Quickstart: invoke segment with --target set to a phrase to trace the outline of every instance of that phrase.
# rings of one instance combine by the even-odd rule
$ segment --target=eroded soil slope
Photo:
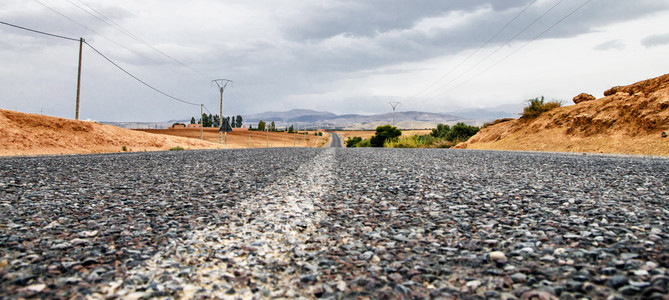
[[[459,144],[457,148],[511,150],[616,153],[656,155],[669,156],[669,137],[662,137],[669,133],[669,74],[625,86],[616,86],[606,91],[603,98],[583,102],[549,111],[534,119],[522,118],[499,123],[485,128],[465,143]]]
[[[113,126],[100,124],[94,122],[73,120],[39,115],[22,113],[6,110],[0,110],[0,156],[17,155],[61,154],[121,152],[125,145],[126,151],[151,151],[166,150],[178,146],[188,149],[203,149],[220,148],[220,145],[194,139],[153,134],[129,130]]]

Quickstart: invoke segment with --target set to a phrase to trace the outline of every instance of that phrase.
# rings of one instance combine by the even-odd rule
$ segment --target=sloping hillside
[[[63,154],[88,153],[122,152],[124,145],[127,151],[152,151],[165,150],[178,146],[188,149],[201,149],[220,148],[220,145],[195,139],[177,137],[134,131],[108,125],[99,124],[94,122],[80,121],[32,114],[28,114],[5,110],[0,110],[0,156],[15,155]]]
[[[603,98],[588,101],[586,97],[577,96],[575,105],[558,108],[544,113],[535,119],[526,119],[522,118],[499,123],[485,128],[466,142],[459,144],[457,148],[511,150],[613,153],[659,155],[669,156],[669,137],[665,137],[669,130],[669,74],[625,86],[617,86],[606,91]]]

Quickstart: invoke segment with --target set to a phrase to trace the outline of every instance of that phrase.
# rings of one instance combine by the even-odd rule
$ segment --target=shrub
[[[401,135],[401,131],[397,128],[393,126],[389,125],[385,125],[383,126],[379,126],[376,128],[376,132],[374,136],[370,140],[372,147],[383,147],[385,142],[385,141],[399,137]]]
[[[450,131],[451,130],[449,126],[450,125],[442,124],[438,124],[436,128],[432,129],[432,132],[429,134],[433,137],[438,138],[445,138]]]
[[[125,152],[127,151],[127,147],[126,146],[122,146],[122,151]]]
[[[479,130],[480,127],[467,125],[461,122],[459,122],[451,128],[446,137],[447,140],[452,141],[464,141],[468,140],[471,136],[475,135]]]
[[[417,135],[415,135],[408,137],[401,137],[393,139],[386,140],[383,147],[392,148],[424,148],[428,147],[432,145],[436,139],[429,135],[425,135],[421,136]]]
[[[355,147],[372,147],[371,140],[369,139],[364,139],[355,145]]]
[[[171,148],[170,147],[169,151],[179,151],[186,150],[182,147],[180,146],[176,146]]]
[[[524,109],[521,118],[528,119],[535,118],[547,111],[557,108],[561,107],[562,103],[559,101],[552,100],[554,101],[545,102],[542,95],[541,98],[537,98],[528,100],[528,105]]]
[[[353,138],[348,138],[346,141],[346,147],[354,147],[359,143],[362,141],[362,137],[351,137]]]

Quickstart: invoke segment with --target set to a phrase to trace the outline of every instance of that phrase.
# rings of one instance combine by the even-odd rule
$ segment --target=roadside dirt
[[[108,125],[99,124],[94,122],[73,120],[40,115],[23,113],[6,110],[0,110],[0,156],[27,155],[97,153],[116,152],[131,151],[157,151],[168,150],[173,147],[181,147],[185,149],[211,149],[222,148],[222,146],[214,143],[181,137],[159,135],[130,130]]]
[[[606,91],[603,98],[592,100],[582,100],[582,95],[576,96],[578,104],[562,107],[546,112],[534,119],[513,119],[486,127],[466,142],[459,144],[455,148],[509,150],[538,151],[584,152],[634,154],[669,156],[669,137],[662,137],[669,133],[669,74],[625,86],[617,86]]]

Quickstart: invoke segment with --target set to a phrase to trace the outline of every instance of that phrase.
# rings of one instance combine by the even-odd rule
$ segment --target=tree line
[[[201,118],[196,120],[193,116],[191,119],[189,124],[200,124],[201,120],[203,127],[221,127],[221,119],[219,115],[206,114],[202,114]],[[229,123],[232,128],[242,128],[243,124],[243,118],[240,114],[236,116],[230,116],[223,119]]]

